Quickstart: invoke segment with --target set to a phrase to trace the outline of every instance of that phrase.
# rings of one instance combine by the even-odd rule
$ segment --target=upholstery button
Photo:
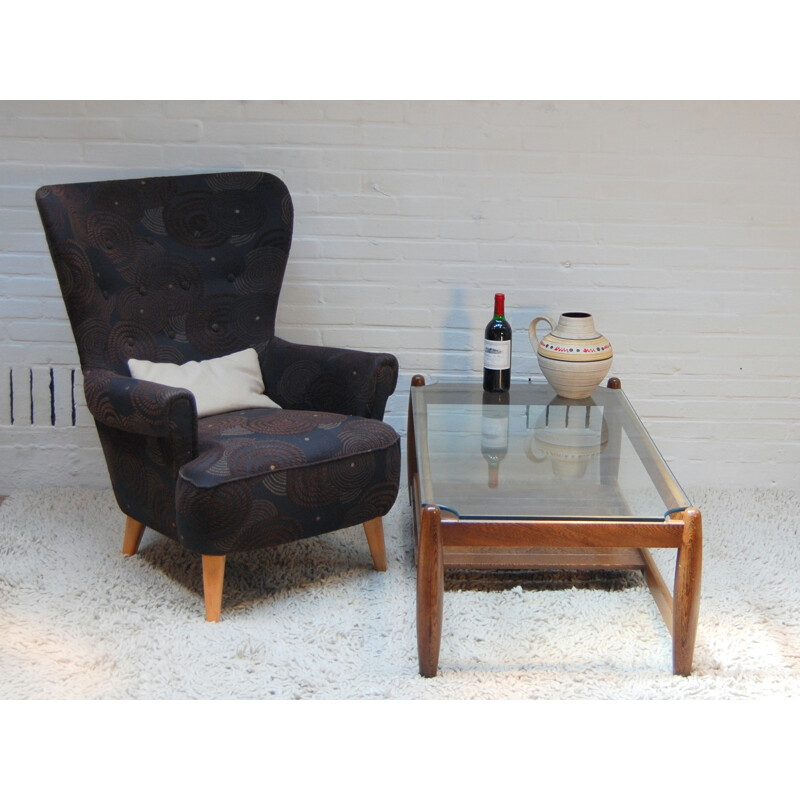
[[[232,283],[234,282],[236,277],[233,273],[229,273],[227,277],[228,281]]]
[[[215,322],[210,325],[210,329],[214,332],[219,332],[220,328],[219,324]]]
[[[109,295],[107,290],[103,290],[102,294],[104,298],[104,299],[108,299]]]
[[[147,290],[146,286],[142,285],[141,285],[138,290],[140,295],[145,295],[147,294]]]
[[[174,339],[176,335],[175,332],[170,330],[167,334],[170,339]]]
[[[185,290],[188,290],[190,285],[188,280],[183,279],[181,282],[181,288]]]

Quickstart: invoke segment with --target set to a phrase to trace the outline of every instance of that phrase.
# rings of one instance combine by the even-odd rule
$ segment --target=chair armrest
[[[284,408],[315,410],[354,415],[382,420],[387,401],[396,387],[398,375],[398,361],[392,354],[320,346],[295,344],[275,337],[263,349],[259,348],[259,357],[267,394]]]
[[[197,416],[195,399],[192,393],[185,389],[171,387],[122,375],[108,370],[96,368],[83,368],[84,389],[89,411],[98,423],[130,433],[146,436],[161,437],[179,437],[191,443],[191,449],[196,452],[197,432]]]

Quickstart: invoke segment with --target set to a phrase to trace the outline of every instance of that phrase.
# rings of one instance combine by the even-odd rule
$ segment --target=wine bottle
[[[511,359],[511,345],[512,333],[511,328],[504,315],[504,306],[505,294],[495,294],[494,315],[485,330],[483,387],[485,391],[494,392],[506,392],[510,389]]]

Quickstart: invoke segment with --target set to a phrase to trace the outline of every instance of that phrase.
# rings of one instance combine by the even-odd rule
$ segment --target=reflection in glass
[[[494,489],[498,488],[500,465],[508,453],[509,433],[509,393],[497,393],[485,391],[483,395],[481,429],[481,452],[488,465],[488,487]]]
[[[437,504],[464,518],[565,518],[661,520],[670,512],[690,505],[621,389],[598,388],[587,401],[559,399],[546,383],[513,384],[496,405],[485,401],[481,385],[444,382],[435,385],[411,388],[421,502]]]
[[[549,458],[554,476],[564,479],[581,478],[585,476],[589,462],[601,453],[608,443],[608,427],[603,415],[603,408],[596,405],[593,399],[571,400],[556,396],[535,419],[533,432],[526,445],[526,453],[533,462]]]

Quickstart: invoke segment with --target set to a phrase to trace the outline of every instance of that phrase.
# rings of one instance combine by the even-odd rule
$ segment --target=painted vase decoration
[[[584,312],[567,312],[560,315],[558,325],[554,325],[550,318],[543,316],[535,318],[529,325],[529,337],[536,352],[539,365],[544,377],[559,396],[569,399],[583,399],[588,398],[607,374],[611,366],[613,354],[611,345],[607,339],[596,331],[592,315]],[[552,331],[538,340],[536,329],[539,322],[547,323]]]

